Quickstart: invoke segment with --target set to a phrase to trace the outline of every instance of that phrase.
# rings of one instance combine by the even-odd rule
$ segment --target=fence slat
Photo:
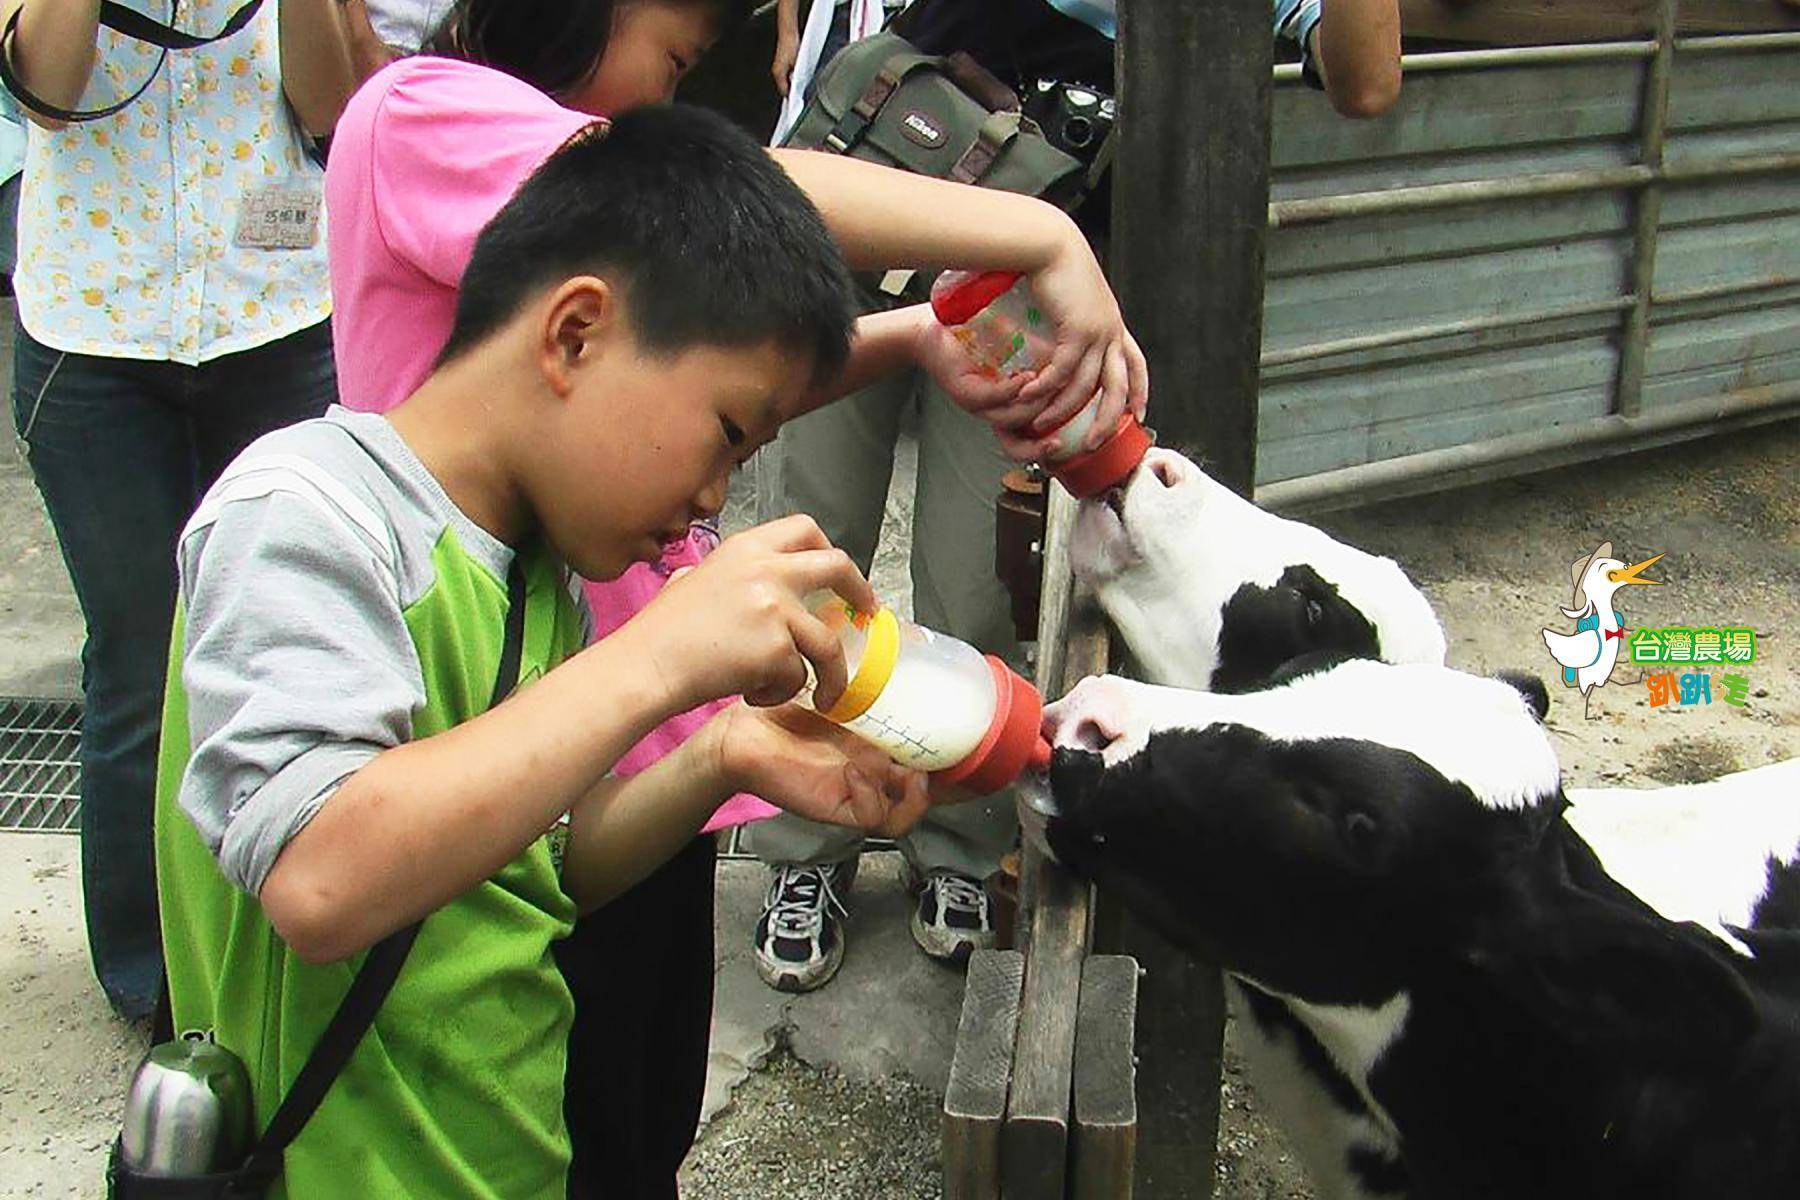
[[[1117,955],[1093,955],[1083,965],[1077,1024],[1074,1073],[1074,1115],[1070,1200],[1132,1200],[1137,1121],[1134,1047],[1139,971],[1136,959]]]
[[[944,1102],[942,1138],[945,1200],[996,1200],[1000,1198],[1000,1135],[1009,1089],[1024,969],[1023,955],[1014,950],[979,950],[970,958],[963,1004]]]

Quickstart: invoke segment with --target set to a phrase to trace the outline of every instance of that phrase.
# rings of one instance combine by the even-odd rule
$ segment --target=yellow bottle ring
[[[890,609],[882,608],[870,620],[866,630],[866,648],[855,674],[836,703],[821,714],[829,720],[842,725],[864,714],[887,685],[894,671],[899,649],[899,627],[897,619]]]

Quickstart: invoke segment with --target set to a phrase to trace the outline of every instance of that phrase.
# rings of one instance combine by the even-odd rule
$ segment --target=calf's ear
[[[1673,923],[1584,896],[1575,903],[1563,905],[1508,941],[1511,947],[1477,953],[1472,961],[1490,973],[1496,990],[1535,1015],[1575,1045],[1605,1046],[1648,1054],[1661,1061],[1707,1059],[1738,1047],[1755,1032],[1759,1020],[1751,992],[1730,960],[1730,952],[1697,925]]]
[[[1496,673],[1494,678],[1509,685],[1519,692],[1541,723],[1547,716],[1550,704],[1549,693],[1541,678],[1531,673],[1519,670],[1503,670]]]

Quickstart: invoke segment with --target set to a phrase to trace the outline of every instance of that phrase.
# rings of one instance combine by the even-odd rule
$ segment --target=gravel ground
[[[733,1104],[711,1126],[682,1169],[681,1186],[687,1200],[763,1197],[848,1197],[890,1200],[934,1200],[942,1195],[938,1137],[939,1095],[902,1076],[870,1084],[854,1084],[834,1070],[809,1067],[782,1044],[734,1095]]]
[[[759,1200],[774,1196],[879,1200],[939,1200],[942,1194],[939,1134],[941,1096],[902,1076],[867,1085],[849,1081],[833,1069],[809,1066],[782,1044],[734,1095],[732,1106],[711,1124],[682,1169],[681,1186],[685,1200]],[[1268,1123],[1238,1061],[1228,1047],[1222,1088],[1218,1200],[1311,1200],[1314,1194],[1276,1132]]]

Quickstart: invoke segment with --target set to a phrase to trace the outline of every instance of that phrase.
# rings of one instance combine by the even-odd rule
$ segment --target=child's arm
[[[770,704],[787,700],[805,682],[810,661],[826,704],[842,690],[846,676],[841,650],[832,632],[801,604],[807,594],[828,587],[863,609],[875,603],[866,581],[842,552],[831,548],[810,518],[792,517],[733,537],[614,634],[590,647],[493,710],[438,735],[381,750],[346,777],[280,850],[258,893],[264,912],[293,950],[310,961],[332,961],[352,954],[434,910],[494,874],[599,783],[617,759],[662,719],[709,699],[735,693]]]
[[[930,806],[926,775],[897,766],[874,746],[796,706],[756,710],[740,704],[724,711],[670,755],[631,779],[605,780],[574,807],[563,869],[564,886],[584,912],[599,907],[640,881],[694,837],[723,800],[737,791],[752,791],[783,808],[811,819],[850,826],[884,836],[903,835]]]
[[[1127,406],[1141,417],[1149,394],[1145,359],[1125,327],[1116,301],[1087,242],[1068,215],[1044,201],[1007,192],[951,183],[819,151],[773,150],[776,159],[817,206],[851,266],[866,269],[906,266],[1020,270],[1029,274],[1035,296],[1057,328],[1057,346],[1049,363],[1019,391],[1014,413],[1004,414],[1009,422],[1051,431],[1086,405],[1098,388],[1105,392],[1095,427],[1111,429]]]
[[[278,7],[278,45],[282,89],[303,132],[315,138],[328,137],[360,79],[353,66],[342,0],[281,0]]]
[[[1043,457],[1045,439],[1030,429],[1043,404],[1020,399],[1032,376],[1023,371],[998,380],[983,374],[934,316],[928,303],[864,315],[857,320],[850,356],[841,372],[806,395],[797,412],[805,413],[862,388],[894,372],[915,367],[923,368],[957,405],[990,423],[1003,449],[1020,462],[1031,462]],[[1094,449],[1109,436],[1117,423],[1093,422],[1084,449]]]
[[[1023,372],[999,381],[982,376],[952,339],[943,333],[928,303],[863,315],[857,319],[849,359],[836,377],[821,384],[804,397],[797,413],[807,412],[860,389],[888,375],[917,366],[925,367],[958,404],[981,416],[1004,409],[1009,414],[1015,411],[1020,390],[1030,377]],[[1030,411],[1016,422],[1029,419]]]
[[[374,31],[365,0],[338,0],[342,7],[343,18],[352,68],[359,83],[404,54],[403,50],[386,45]]]

